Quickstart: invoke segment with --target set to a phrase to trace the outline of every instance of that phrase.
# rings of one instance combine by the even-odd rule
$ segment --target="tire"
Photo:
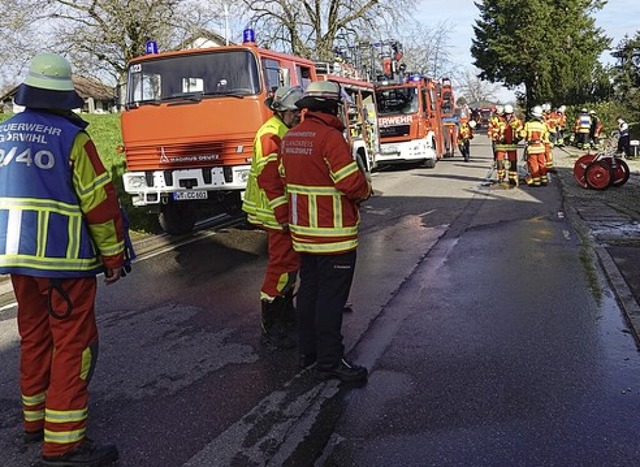
[[[196,221],[197,215],[195,207],[189,202],[182,203],[170,201],[166,204],[161,206],[161,212],[158,219],[161,227],[168,235],[182,235],[192,232]]]
[[[426,159],[423,164],[425,168],[435,168],[436,164],[436,159]]]
[[[629,180],[630,176],[630,170],[627,163],[624,160],[616,158],[616,166],[613,170],[613,175],[612,186],[618,187],[623,185]]]
[[[573,170],[574,177],[580,186],[584,188],[589,188],[589,185],[587,184],[585,176],[586,170],[592,162],[594,160],[595,156],[591,154],[587,154],[582,156],[575,162]]]
[[[585,180],[589,187],[596,190],[605,190],[610,186],[614,178],[613,175],[613,171],[610,165],[607,161],[596,161],[588,166],[585,172]]]

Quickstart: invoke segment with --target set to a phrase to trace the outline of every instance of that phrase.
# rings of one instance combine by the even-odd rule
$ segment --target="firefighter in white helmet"
[[[499,133],[497,133],[499,125],[503,118],[504,107],[501,105],[496,105],[495,111],[490,120],[487,131],[487,137],[491,140],[492,144],[492,149],[494,161],[496,161],[497,154],[496,151],[496,141]]]
[[[549,135],[548,129],[543,120],[543,111],[541,106],[535,106],[531,111],[531,119],[526,122],[521,132],[521,137],[526,141],[527,145],[526,151],[529,174],[525,181],[530,186],[544,186],[548,184],[548,180],[545,157],[545,143],[548,139]]]
[[[292,247],[291,238],[287,225],[279,223],[276,218],[276,211],[288,211],[287,199],[283,184],[278,172],[277,156],[282,138],[286,132],[300,121],[300,109],[294,104],[303,96],[303,88],[285,86],[277,89],[273,95],[264,102],[275,113],[258,131],[255,137],[252,162],[242,208],[247,214],[248,222],[267,231],[268,237],[268,261],[264,279],[260,292],[261,310],[261,342],[270,348],[281,349],[290,349],[296,347],[293,335],[295,328],[295,309],[293,303],[293,292],[299,267],[299,256]]]
[[[517,154],[518,142],[521,138],[520,134],[523,127],[522,121],[515,116],[513,106],[508,104],[504,109],[504,118],[499,124],[497,132],[496,150],[497,154],[496,158],[498,166],[498,182],[505,182],[506,171],[508,170],[508,179],[511,186],[518,186]]]

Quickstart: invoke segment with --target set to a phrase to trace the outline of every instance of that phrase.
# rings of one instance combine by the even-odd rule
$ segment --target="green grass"
[[[120,201],[127,213],[130,221],[131,234],[158,233],[160,229],[156,217],[149,214],[143,209],[132,208],[130,197],[123,189],[122,176],[126,169],[124,154],[116,152],[116,148],[123,143],[120,128],[120,114],[86,114],[82,113],[81,118],[89,123],[87,130],[94,142],[105,167],[111,174],[114,184],[117,189]],[[14,115],[0,113],[0,123]]]

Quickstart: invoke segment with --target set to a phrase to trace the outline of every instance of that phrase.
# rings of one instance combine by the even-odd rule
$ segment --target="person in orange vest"
[[[337,82],[324,81],[310,83],[297,106],[306,110],[304,120],[284,135],[278,157],[280,173],[283,178],[289,202],[288,219],[276,214],[280,224],[289,223],[294,248],[301,258],[300,277],[297,301],[300,367],[314,367],[316,375],[325,379],[337,379],[344,382],[365,382],[368,375],[367,369],[350,362],[345,358],[342,331],[343,310],[348,298],[354,274],[358,241],[358,228],[360,223],[359,204],[372,195],[371,185],[352,157],[352,152],[343,135],[345,126],[338,116],[343,105],[341,88]]]
[[[576,147],[580,149],[586,149],[590,147],[589,134],[590,136],[591,126],[592,120],[586,108],[582,108],[580,114],[576,120],[574,128],[574,132],[576,135]]]
[[[505,169],[508,170],[508,179],[511,186],[518,186],[517,152],[518,146],[518,142],[521,138],[520,134],[523,127],[522,121],[514,114],[514,110],[512,105],[505,105],[504,110],[504,120],[498,125],[497,147],[497,161],[505,161],[503,163],[506,167],[502,169],[502,173],[498,168],[498,176],[499,182],[505,181]]]
[[[104,282],[109,285],[119,280],[126,265],[125,227],[115,188],[86,129],[87,125],[73,110],[83,107],[84,101],[75,90],[68,61],[58,54],[40,53],[32,59],[27,76],[16,92],[15,102],[26,109],[0,125],[0,154],[6,155],[0,167],[0,197],[4,213],[0,218],[0,234],[3,246],[0,256],[0,274],[10,274],[14,292],[18,305],[17,318],[20,337],[20,386],[23,409],[24,442],[43,442],[41,466],[93,466],[109,464],[119,458],[117,447],[111,444],[99,445],[86,436],[89,407],[88,387],[97,363],[99,338],[95,314],[97,275],[104,272]]]
[[[590,134],[591,148],[596,150],[600,148],[600,140],[603,128],[600,118],[597,115],[596,111],[592,110],[589,113],[591,120]]]
[[[303,89],[299,86],[285,86],[277,89],[274,94],[264,102],[275,114],[261,126],[254,139],[253,156],[242,208],[247,214],[247,220],[252,224],[266,231],[268,236],[268,260],[263,283],[260,291],[261,313],[261,342],[268,347],[278,349],[290,349],[296,346],[293,332],[295,328],[295,310],[293,302],[293,289],[296,283],[299,264],[299,256],[293,249],[287,225],[278,223],[275,214],[276,209],[287,211],[287,200],[283,185],[278,171],[277,154],[283,135],[300,121],[300,111],[295,104],[303,95]]]
[[[565,132],[567,124],[566,113],[566,106],[562,105],[556,109],[556,117],[557,127],[556,140],[553,144],[559,147],[563,147],[565,143]]]
[[[521,136],[527,144],[526,152],[529,174],[525,180],[528,186],[544,186],[548,184],[548,180],[545,156],[545,143],[548,138],[549,133],[546,125],[543,120],[543,112],[541,106],[535,106],[531,112],[531,119],[526,122],[521,132]]]
[[[494,162],[494,164],[497,168],[497,159],[496,144],[496,140],[498,136],[498,129],[499,125],[503,118],[504,107],[501,105],[497,105],[495,111],[491,117],[488,124],[487,133],[488,138],[491,140],[492,147],[492,151]]]
[[[545,144],[545,160],[547,172],[555,172],[553,157],[553,150],[554,144],[557,139],[557,134],[558,118],[556,113],[552,111],[550,102],[543,106],[543,119],[549,131],[549,137]]]
[[[468,121],[464,117],[460,122],[459,128],[457,134],[457,142],[460,152],[463,157],[465,162],[469,162],[470,158],[470,142],[474,137],[474,129],[476,126],[475,120]]]

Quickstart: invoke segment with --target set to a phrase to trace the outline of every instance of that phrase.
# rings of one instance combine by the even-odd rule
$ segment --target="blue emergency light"
[[[159,51],[157,43],[155,40],[148,40],[147,42],[146,40],[145,48],[146,54],[157,54]]]
[[[252,28],[248,28],[243,30],[243,43],[255,43],[255,32]]]
[[[413,73],[415,74],[411,74],[409,78],[410,81],[418,82],[421,81],[422,77],[420,73]]]

